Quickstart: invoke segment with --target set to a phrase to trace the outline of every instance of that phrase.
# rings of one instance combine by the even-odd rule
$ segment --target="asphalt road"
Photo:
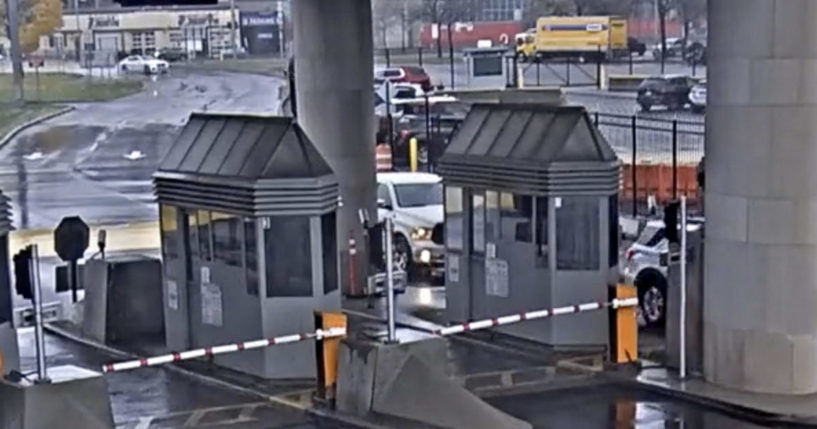
[[[24,229],[53,228],[63,216],[79,214],[90,223],[113,224],[157,218],[153,202],[151,176],[191,113],[197,111],[222,112],[277,113],[277,98],[281,80],[273,77],[216,73],[190,74],[175,71],[167,76],[155,76],[147,80],[145,92],[107,103],[76,104],[74,111],[26,130],[0,149],[0,189],[11,198],[16,228]]]
[[[221,387],[205,383],[158,368],[147,368],[138,370],[105,375],[117,429],[188,428],[295,429],[352,428],[339,422],[318,418],[298,410],[262,401],[258,398]],[[112,362],[113,358],[90,348],[48,334],[46,338],[47,366],[74,365],[97,371],[106,363]],[[36,367],[34,352],[34,337],[31,329],[19,331],[22,373],[33,372]]]

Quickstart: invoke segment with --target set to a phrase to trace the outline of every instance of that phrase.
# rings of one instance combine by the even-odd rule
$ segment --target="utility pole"
[[[14,94],[14,100],[18,103],[24,103],[23,79],[24,79],[22,63],[22,55],[19,38],[19,21],[18,0],[6,0],[6,7],[8,24],[7,27],[8,36],[10,40],[10,56],[12,63]]]
[[[234,60],[238,55],[237,30],[237,23],[235,5],[235,0],[230,0],[231,26],[231,35],[233,56]]]
[[[77,62],[81,64],[82,60],[81,55],[83,41],[82,40],[82,32],[79,14],[79,0],[74,0],[73,5],[74,13],[77,35],[75,41],[76,56]],[[144,39],[141,44],[144,48]]]

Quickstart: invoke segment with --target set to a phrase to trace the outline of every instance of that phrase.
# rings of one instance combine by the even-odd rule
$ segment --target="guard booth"
[[[13,321],[13,306],[10,275],[9,234],[13,229],[11,222],[11,211],[9,198],[0,192],[0,379],[11,370],[19,370],[19,356],[17,336]]]
[[[509,55],[509,51],[507,47],[502,46],[500,47],[481,47],[464,49],[463,54],[465,58],[467,68],[468,84],[468,88],[502,88],[506,86],[508,79],[514,72],[512,68],[513,64],[513,56]]]
[[[618,208],[617,199],[620,165],[615,153],[593,125],[583,107],[550,106],[538,104],[475,104],[442,156],[438,168],[445,185],[445,217],[447,318],[452,322],[487,318],[546,308],[607,300],[607,286],[618,279]],[[607,312],[587,313],[526,322],[498,328],[505,333],[557,346],[589,346],[607,344]]]
[[[177,351],[315,330],[313,311],[340,308],[336,213],[339,191],[333,172],[297,124],[291,118],[238,115],[193,114],[154,176],[156,193],[159,205],[164,266],[164,304],[167,348]],[[215,364],[267,378],[314,378],[316,369],[314,345],[307,341],[296,344],[215,356]]]

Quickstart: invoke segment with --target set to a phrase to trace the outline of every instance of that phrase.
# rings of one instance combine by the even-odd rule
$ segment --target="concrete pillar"
[[[706,126],[706,198],[707,218],[704,297],[704,372],[707,380],[729,387],[748,391],[787,394],[817,393],[817,26],[817,0],[709,0],[709,97]]]
[[[360,208],[367,209],[372,219],[376,219],[375,200],[375,129],[373,95],[373,53],[371,0],[297,0],[292,3],[297,114],[298,121],[333,169],[339,181],[343,205],[339,212],[338,237],[344,261],[348,261],[348,243],[350,231],[354,232],[359,250],[363,248],[363,236],[357,213]],[[367,266],[365,252],[357,253],[357,290],[362,290]],[[349,264],[343,262],[341,272],[345,292],[349,290]]]

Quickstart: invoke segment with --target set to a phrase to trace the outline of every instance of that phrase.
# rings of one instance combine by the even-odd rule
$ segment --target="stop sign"
[[[59,257],[64,261],[75,261],[82,258],[89,245],[89,228],[85,222],[77,216],[63,218],[54,232],[54,242],[55,250]]]

